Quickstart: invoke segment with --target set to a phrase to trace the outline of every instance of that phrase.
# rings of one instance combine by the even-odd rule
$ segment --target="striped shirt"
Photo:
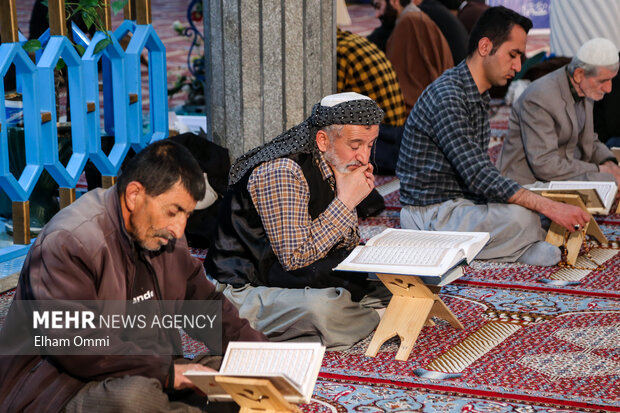
[[[356,210],[351,211],[336,197],[327,208],[313,221],[307,209],[310,198],[309,188],[300,166],[289,158],[280,158],[260,164],[250,175],[247,187],[274,252],[284,269],[290,271],[304,267],[324,257],[335,246],[350,249],[358,245],[359,239]],[[333,181],[333,174],[329,166],[321,155],[319,165],[323,179]]]
[[[400,197],[402,204],[421,206],[439,203],[458,198],[469,199],[477,203],[496,202],[505,202],[521,188],[519,184],[501,175],[488,156],[488,147],[490,139],[489,110],[489,91],[480,94],[465,60],[455,67],[446,71],[424,91],[411,112],[405,125],[396,172],[401,182]]]

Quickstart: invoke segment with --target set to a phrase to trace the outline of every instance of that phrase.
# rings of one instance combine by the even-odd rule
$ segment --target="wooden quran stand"
[[[608,241],[593,217],[588,213],[591,219],[585,225],[583,231],[578,230],[571,233],[564,227],[554,222],[552,222],[546,237],[545,241],[559,247],[564,246],[566,249],[566,263],[574,266],[584,240],[586,234],[590,235],[597,239],[600,243],[607,243]],[[558,202],[561,202],[577,206],[588,212],[586,207],[579,195],[575,194],[568,194],[543,192],[542,196]]]
[[[298,407],[286,401],[280,391],[275,388],[271,382],[267,379],[246,378],[230,376],[216,376],[215,380],[233,399],[241,408],[239,413],[253,413],[257,412],[266,413],[286,413],[290,412],[297,413],[301,413]]]
[[[464,328],[456,317],[439,297],[438,293],[441,287],[425,285],[418,276],[386,274],[377,274],[378,277],[393,294],[389,304],[377,328],[365,354],[369,357],[375,357],[382,345],[389,339],[397,335],[399,336],[401,343],[395,359],[402,361],[406,361],[424,325],[434,325],[431,317],[435,316],[445,319],[455,328],[460,329]]]

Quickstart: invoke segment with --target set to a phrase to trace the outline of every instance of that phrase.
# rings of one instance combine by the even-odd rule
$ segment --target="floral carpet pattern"
[[[604,247],[592,241],[591,256],[603,267],[600,271],[554,267],[535,267],[522,264],[475,261],[465,268],[465,276],[441,290],[442,298],[464,326],[465,330],[456,330],[443,320],[435,319],[435,327],[424,327],[408,360],[404,362],[393,359],[400,344],[396,337],[387,341],[375,358],[364,356],[372,335],[346,351],[326,353],[312,403],[300,406],[304,412],[405,412],[418,411],[441,412],[529,412],[620,411],[620,251],[613,235],[620,227],[620,217],[612,215],[598,219],[611,244]],[[385,196],[386,208],[379,216],[360,219],[360,234],[364,241],[386,229],[399,226],[398,190]],[[203,349],[199,343],[188,341],[187,348],[193,354]],[[393,181],[394,177],[378,177],[377,186]],[[594,265],[580,257],[577,263],[586,268]],[[202,258],[205,252],[197,250],[193,253]]]
[[[368,337],[346,351],[326,353],[311,403],[299,406],[303,412],[537,412],[620,411],[620,214],[596,218],[610,242],[605,245],[588,241],[595,264],[579,257],[577,269],[554,267],[536,267],[515,263],[476,261],[465,267],[464,276],[441,290],[440,296],[465,327],[459,331],[443,320],[434,319],[435,326],[424,327],[407,361],[394,360],[400,343],[397,337],[387,340],[375,358],[364,355],[372,336]],[[399,191],[384,194],[386,209],[378,216],[359,220],[362,242],[388,228],[399,228]],[[183,334],[184,350],[189,357],[205,351],[205,346]],[[0,294],[0,328],[9,305],[14,291]],[[490,146],[489,157],[499,154],[500,137]],[[377,186],[388,184],[396,177],[377,177]],[[204,260],[205,251],[193,249],[191,254]],[[602,270],[591,270],[596,264],[602,264]]]
[[[423,329],[407,361],[398,361],[394,359],[399,343],[397,338],[387,341],[375,359],[364,356],[370,337],[358,343],[347,351],[326,353],[320,377],[324,379],[356,381],[370,386],[389,384],[415,389],[439,390],[468,398],[474,397],[512,403],[542,404],[562,409],[587,409],[620,410],[620,300],[518,290],[450,285],[442,289],[442,298],[463,324],[465,330],[457,330],[442,320],[435,319],[435,325]],[[450,409],[437,411],[463,411]],[[417,396],[408,395],[415,400]]]
[[[301,406],[304,412],[423,412],[452,412],[539,413],[552,413],[571,412],[575,410],[552,408],[547,406],[543,403],[522,403],[490,397],[468,397],[460,396],[449,390],[443,390],[439,386],[426,388],[422,387],[415,388],[391,383],[373,382],[369,383],[353,381],[342,379],[320,379],[317,383],[314,397],[311,404]]]
[[[588,244],[592,260],[586,258],[583,248],[575,268],[538,267],[515,263],[476,261],[465,267],[464,276],[441,290],[441,297],[464,326],[464,330],[456,330],[443,320],[434,319],[435,326],[424,327],[407,361],[394,360],[400,344],[398,336],[388,340],[374,358],[364,356],[372,335],[346,351],[326,353],[314,394],[313,403],[301,406],[304,412],[539,412],[620,411],[620,214],[595,217],[609,243],[604,245],[589,239]],[[379,216],[360,219],[360,235],[363,242],[387,228],[400,228],[400,209],[399,194],[398,190],[384,195],[386,208]],[[507,127],[508,108],[494,103],[491,116],[492,139],[489,150],[490,161],[496,162]],[[396,178],[384,176],[377,178],[376,185],[381,186]]]
[[[372,335],[345,351],[326,353],[311,403],[299,406],[303,412],[516,412],[520,413],[594,411],[620,411],[620,213],[596,219],[610,243],[604,246],[590,240],[591,253],[595,263],[580,258],[578,269],[532,267],[527,265],[477,261],[466,267],[464,277],[441,290],[440,296],[465,327],[459,331],[443,320],[434,319],[435,326],[424,326],[407,361],[398,361],[394,358],[400,343],[397,337],[387,340],[375,358],[364,356]],[[188,1],[172,2],[153,0],[153,23],[167,48],[168,78],[170,86],[179,74],[186,73],[185,60],[190,43],[172,30],[172,20],[183,20]],[[400,193],[396,190],[384,196],[386,208],[379,216],[359,220],[362,242],[387,228],[399,228]],[[510,108],[497,101],[492,101],[490,117],[492,137],[488,155],[494,164],[499,156],[503,139],[507,132]],[[365,35],[378,25],[370,4],[349,6],[355,25],[348,29]],[[33,0],[18,1],[18,20],[22,29],[26,28]],[[206,347],[183,334],[183,345],[188,357],[203,352]],[[0,329],[14,293],[12,290],[0,295]],[[528,43],[529,51],[548,45],[548,38]],[[185,95],[178,95],[170,101],[170,109],[182,103]],[[378,177],[377,186],[389,183],[395,177]],[[204,260],[205,250],[192,250],[195,256]],[[601,263],[603,268],[597,271],[589,269]]]

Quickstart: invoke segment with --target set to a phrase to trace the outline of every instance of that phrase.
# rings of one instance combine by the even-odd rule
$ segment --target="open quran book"
[[[454,268],[459,264],[472,261],[489,239],[489,234],[485,232],[465,232],[425,231],[398,229],[388,229],[373,237],[363,246],[356,247],[346,259],[337,266],[335,270],[411,275],[421,276],[425,282],[438,285],[445,277],[458,278],[462,273],[461,268]]]
[[[611,208],[615,198],[618,189],[616,183],[612,181],[551,181],[542,185],[538,185],[534,188],[530,188],[530,190],[538,192],[542,194],[551,192],[552,193],[578,194],[581,198],[590,214],[596,214],[605,215],[609,214]]]
[[[199,388],[207,395],[210,401],[232,401],[231,397],[215,380],[215,376],[225,376],[247,378],[260,378],[269,379],[276,389],[280,391],[286,400],[292,403],[309,403],[319,372],[325,349],[320,343],[271,342],[231,342],[227,349],[219,372],[188,371],[184,374]]]

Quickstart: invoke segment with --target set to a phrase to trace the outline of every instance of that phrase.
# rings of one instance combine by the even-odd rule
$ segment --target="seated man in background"
[[[450,48],[453,59],[455,65],[464,60],[467,54],[467,46],[469,34],[459,19],[439,0],[414,0],[415,4],[434,21],[444,36]]]
[[[612,81],[612,90],[604,96],[601,100],[594,102],[594,130],[597,134],[600,141],[606,144],[608,148],[616,147],[620,147],[620,116],[617,115],[620,113],[620,76],[616,75]]]
[[[463,24],[468,34],[471,33],[473,27],[482,13],[489,7],[484,1],[480,2],[475,1],[457,0],[438,0],[457,16],[458,20]]]
[[[127,164],[115,187],[92,190],[58,213],[44,228],[29,251],[21,273],[12,308],[23,300],[53,302],[70,300],[91,301],[123,301],[129,310],[139,302],[154,300],[181,302],[187,300],[221,300],[222,335],[213,334],[213,330],[187,329],[188,333],[212,349],[225,347],[229,341],[266,341],[264,335],[252,329],[246,320],[239,318],[237,310],[207,279],[200,261],[190,255],[183,233],[187,217],[205,194],[205,181],[201,170],[191,153],[181,145],[166,139],[150,144]],[[177,329],[170,329],[141,341],[128,339],[126,329],[114,334],[104,352],[95,346],[80,355],[42,354],[23,349],[27,343],[14,341],[15,334],[26,328],[17,310],[10,310],[0,336],[0,411],[90,412],[95,411],[123,412],[130,411],[201,411],[180,401],[170,401],[167,394],[174,395],[176,390],[195,388],[182,373],[189,370],[214,371],[207,366],[171,356],[182,343]],[[202,359],[217,368],[217,360]],[[62,334],[71,335],[71,330],[61,330]],[[223,411],[224,405],[212,411]]]
[[[352,92],[327,96],[313,107],[311,116],[305,121],[236,160],[231,168],[230,187],[224,198],[219,227],[205,260],[206,271],[217,281],[216,285],[239,309],[240,315],[273,340],[320,340],[329,348],[340,348],[349,346],[370,334],[379,322],[378,313],[370,305],[379,301],[369,296],[374,282],[368,282],[366,274],[332,271],[359,242],[356,207],[374,188],[373,169],[369,159],[384,113],[374,101],[365,96]]]
[[[379,133],[375,147],[375,153],[371,160],[378,167],[376,172],[382,174],[394,174],[397,159],[406,115],[402,93],[392,66],[384,54],[377,46],[361,36],[337,29],[337,92],[343,92],[350,91],[359,93],[367,96],[374,100],[386,114],[379,128]]]
[[[447,69],[453,67],[454,63],[449,46],[443,34],[430,17],[422,11],[410,0],[386,0],[386,6],[396,10],[397,16],[396,25],[387,42],[386,55],[392,64],[395,71],[404,97],[407,114],[409,113],[424,89]],[[415,0],[418,4],[420,0]]]
[[[396,172],[401,182],[401,227],[411,229],[457,231],[480,231],[490,233],[490,239],[477,258],[511,262],[517,261],[534,265],[555,265],[561,258],[560,249],[543,241],[546,232],[541,228],[539,212],[573,232],[586,223],[590,215],[576,207],[552,201],[523,188],[517,183],[501,175],[488,156],[488,148],[490,137],[489,112],[489,89],[494,85],[502,86],[521,69],[521,57],[525,51],[527,31],[533,26],[530,20],[505,7],[491,7],[483,14],[471,33],[467,59],[454,68],[447,71],[426,89],[416,104],[406,123]]]
[[[395,26],[397,15],[397,11],[385,0],[372,0],[372,4],[375,9],[375,16],[381,23],[381,25],[373,30],[367,37],[368,40],[376,45],[385,54],[387,41],[391,34]]]
[[[611,81],[617,74],[619,65],[618,50],[610,40],[597,38],[584,43],[568,65],[562,67],[538,79],[529,85],[512,107],[508,134],[504,141],[498,164],[501,173],[522,185],[533,184],[537,181],[546,182],[554,180],[577,180],[603,181],[615,180],[620,186],[620,169],[613,154],[598,138],[593,126],[593,101],[598,101],[611,91]]]

